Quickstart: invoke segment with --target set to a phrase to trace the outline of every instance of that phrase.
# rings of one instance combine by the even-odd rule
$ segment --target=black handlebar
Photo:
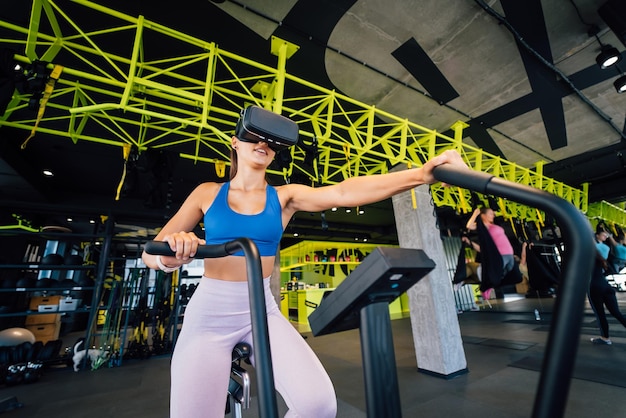
[[[250,303],[251,325],[254,348],[255,366],[257,374],[257,389],[259,397],[259,407],[260,417],[273,418],[278,416],[277,403],[276,399],[268,329],[261,262],[257,246],[253,241],[247,238],[240,238],[223,244],[207,245],[199,246],[195,258],[218,258],[233,254],[239,250],[243,250],[246,261]],[[150,241],[145,244],[144,249],[146,253],[156,255],[173,256],[174,252],[170,248],[168,242]]]
[[[234,254],[237,251],[241,249],[239,242],[236,240],[222,244],[208,245],[202,245],[198,246],[197,252],[194,258],[202,259],[205,258],[218,258]],[[170,256],[174,256],[175,254],[170,248],[168,242],[156,241],[150,241],[145,244],[144,249],[148,254]]]
[[[579,342],[581,325],[583,320],[585,297],[590,279],[594,256],[593,232],[588,221],[579,210],[567,201],[544,191],[495,177],[489,174],[450,166],[443,165],[435,168],[433,174],[437,180],[486,194],[507,198],[545,211],[554,217],[561,230],[566,250],[558,295],[555,304],[555,309],[542,366],[540,378],[533,407],[533,418],[549,418],[562,417],[564,413]]]

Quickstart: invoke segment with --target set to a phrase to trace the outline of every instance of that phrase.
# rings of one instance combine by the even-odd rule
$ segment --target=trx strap
[[[29,136],[22,144],[21,147],[22,151],[26,146],[30,139],[34,137],[40,121],[43,116],[47,102],[54,88],[56,82],[60,76],[63,70],[63,66],[55,65],[46,83],[45,89],[41,100],[39,109],[35,124],[33,127]]]
[[[122,175],[120,182],[117,189],[115,200],[118,201],[120,197],[121,192],[125,179],[127,171],[127,165],[131,150],[131,145],[129,144],[124,144],[123,147],[123,153],[124,163]]]
[[[225,161],[224,161],[219,160],[214,163],[215,165],[215,170],[217,175],[221,178],[223,178],[225,174],[225,169],[226,165]]]

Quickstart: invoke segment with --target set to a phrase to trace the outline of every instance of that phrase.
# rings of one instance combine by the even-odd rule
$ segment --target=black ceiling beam
[[[556,74],[540,62],[516,39],[519,50],[537,105],[540,110],[550,145],[553,150],[567,146],[567,138],[563,105],[561,99],[565,95],[572,92],[558,81]],[[501,3],[507,20],[515,29],[528,45],[545,60],[553,64],[552,54],[541,3],[541,0],[529,0],[522,2],[515,0],[502,0]]]
[[[433,98],[441,104],[447,103],[455,98],[459,97],[459,94],[437,67],[425,51],[413,37],[402,44],[402,45],[392,52],[392,56],[414,77]]]

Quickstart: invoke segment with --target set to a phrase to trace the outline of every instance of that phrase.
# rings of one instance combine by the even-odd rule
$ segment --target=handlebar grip
[[[452,166],[448,164],[444,164],[438,166],[433,169],[433,174],[436,179],[442,182],[452,185],[475,191],[482,193],[486,193],[488,185],[491,180],[494,176],[488,173]]]
[[[198,246],[197,252],[194,258],[217,258],[230,255],[236,252],[239,248],[237,241],[231,241],[223,244],[205,245]],[[144,251],[149,254],[168,256],[173,256],[176,254],[171,249],[168,243],[163,241],[149,241],[145,243]]]

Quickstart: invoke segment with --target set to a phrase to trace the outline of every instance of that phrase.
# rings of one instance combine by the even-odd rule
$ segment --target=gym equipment
[[[389,304],[432,270],[436,264],[421,250],[401,248],[378,247],[370,253],[346,279],[331,293],[324,297],[321,303],[309,316],[309,323],[314,336],[328,334],[360,327],[360,333],[366,395],[367,414],[371,417],[401,417],[398,382],[389,310]]]
[[[437,180],[485,194],[508,198],[544,210],[553,216],[561,228],[566,250],[565,259],[559,295],[555,303],[555,310],[547,344],[532,413],[533,418],[554,418],[563,416],[565,408],[580,335],[587,284],[591,274],[594,250],[593,232],[584,216],[572,205],[559,197],[540,190],[499,178],[486,173],[442,165],[435,168],[433,173]],[[361,269],[365,261],[352,273],[361,270],[355,279],[350,276],[331,294],[320,305],[309,317],[312,332],[316,335],[349,329],[360,320],[368,416],[401,417],[397,393],[397,380],[395,372],[395,361],[390,355],[393,351],[393,345],[388,345],[391,335],[387,332],[388,308],[386,304],[377,302],[380,297],[376,286],[363,291],[364,283],[382,283],[382,289],[386,286],[392,287],[393,267],[380,252],[369,262],[377,268],[371,272],[366,268]],[[373,379],[386,379],[388,387],[378,387],[379,382]]]
[[[16,283],[16,288],[35,288],[37,283],[37,279],[33,277],[24,277],[19,279]]]
[[[36,339],[33,333],[29,330],[25,328],[13,327],[15,328],[10,328],[0,331],[0,346],[16,346],[22,343],[26,342],[35,343]]]
[[[64,257],[64,259],[63,264],[71,266],[79,266],[83,265],[83,261],[84,261],[82,256],[74,254],[72,254]]]
[[[199,246],[195,258],[218,258],[233,254],[243,249],[246,262],[250,303],[252,336],[255,349],[257,380],[257,388],[259,396],[259,414],[261,418],[278,417],[278,412],[269,342],[269,337],[264,294],[263,279],[260,256],[257,248],[253,241],[247,238],[240,238],[221,244]],[[173,256],[173,254],[167,242],[148,241],[143,249],[149,254]]]
[[[27,365],[24,363],[20,363],[16,364],[8,365],[4,383],[8,386],[12,386],[17,385],[23,383],[24,379],[24,374]]]
[[[52,253],[44,256],[42,258],[40,262],[40,265],[53,265],[58,266],[63,264],[64,262],[64,257],[59,254]]]
[[[250,345],[244,342],[240,342],[234,348],[232,352],[231,377],[229,382],[226,409],[226,414],[231,413],[233,418],[242,418],[242,409],[248,409],[250,401],[250,379],[246,370],[241,367],[241,361],[251,364],[249,358],[251,354],[251,349]]]
[[[23,383],[34,383],[38,381],[42,377],[43,373],[43,369],[44,365],[41,361],[30,362],[30,360],[26,365],[25,369],[23,372]]]
[[[48,288],[55,287],[58,282],[55,280],[51,278],[42,278],[37,280],[35,284],[35,288]]]
[[[562,417],[564,413],[578,347],[588,282],[591,275],[594,250],[593,232],[587,220],[579,210],[567,201],[547,192],[499,178],[487,173],[456,168],[443,165],[435,168],[433,173],[437,180],[484,194],[507,198],[545,211],[555,219],[561,230],[566,252],[561,273],[559,293],[555,302],[553,317],[532,412],[533,418],[551,418]]]

